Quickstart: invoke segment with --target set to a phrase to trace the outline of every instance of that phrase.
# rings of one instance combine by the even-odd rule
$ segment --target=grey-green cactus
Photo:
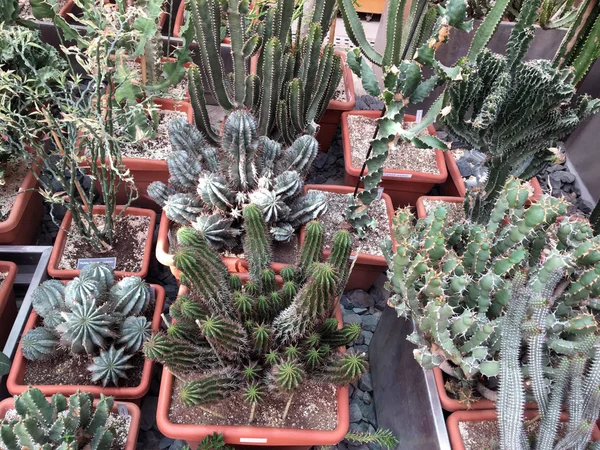
[[[539,353],[530,355],[542,368],[528,362],[528,375],[541,387],[558,367],[557,355],[576,351],[598,332],[594,318],[598,314],[596,298],[600,291],[597,266],[600,261],[600,239],[593,237],[589,221],[565,216],[566,206],[563,200],[544,195],[537,203],[525,208],[529,189],[527,184],[511,178],[500,193],[487,223],[478,224],[468,220],[448,224],[446,210],[442,206],[414,225],[410,209],[399,209],[392,223],[397,244],[395,254],[388,253],[390,302],[400,316],[413,318],[419,329],[408,338],[419,347],[414,352],[416,360],[426,368],[438,367],[446,373],[464,402],[472,401],[474,389],[493,400],[498,394],[486,387],[487,377],[496,377],[501,369],[499,363],[504,334],[510,332],[505,326],[507,307],[512,301],[513,291],[519,287],[519,273],[524,276],[525,289],[541,293],[558,269],[560,286],[553,293],[551,302],[537,301],[528,307],[522,338],[537,350],[542,343],[553,350],[549,359]],[[542,406],[541,396],[534,391],[536,401]]]
[[[21,339],[21,349],[25,358],[31,360],[42,360],[51,358],[59,347],[68,349],[73,355],[80,354],[91,361],[88,367],[91,382],[100,382],[104,385],[111,384],[117,385],[120,378],[127,378],[127,371],[133,367],[127,361],[135,354],[141,350],[144,343],[150,336],[150,322],[144,317],[151,302],[150,288],[138,277],[127,277],[115,283],[113,270],[104,264],[92,264],[82,269],[80,276],[66,284],[55,280],[50,280],[41,284],[33,293],[33,308],[43,320],[43,326],[39,326],[27,332]]]
[[[92,394],[78,392],[67,399],[61,393],[53,395],[49,401],[38,388],[30,388],[19,396],[15,396],[14,410],[15,414],[5,416],[0,422],[0,446],[9,450],[22,449],[52,449],[77,450],[81,449],[108,450],[112,448],[115,432],[107,426],[107,419],[113,407],[114,402],[113,398],[102,395],[95,406]]]
[[[304,135],[295,140],[289,148],[282,150],[279,144],[265,137],[258,138],[257,124],[252,115],[245,111],[233,111],[226,120],[220,147],[216,155],[220,162],[219,169],[207,163],[208,144],[202,138],[194,137],[197,130],[182,119],[173,121],[169,131],[172,147],[178,150],[167,158],[170,174],[169,187],[160,182],[151,183],[147,192],[163,209],[169,219],[184,225],[192,225],[203,234],[215,249],[234,248],[239,245],[244,225],[242,212],[246,204],[253,203],[259,207],[270,229],[273,239],[286,242],[300,226],[324,213],[327,207],[324,194],[317,192],[302,195],[303,181],[317,154],[317,142],[313,137]]]
[[[201,379],[184,383],[181,390],[182,402],[187,405],[207,405],[237,390],[243,390],[251,408],[255,409],[263,391],[271,388],[288,396],[288,405],[283,414],[285,419],[297,387],[307,376],[324,381],[334,379],[324,374],[328,366],[337,367],[329,372],[338,374],[337,380],[341,383],[343,367],[332,353],[337,347],[348,343],[360,336],[360,328],[354,325],[343,328],[337,333],[337,320],[332,318],[341,290],[338,271],[346,273],[349,258],[336,260],[336,265],[315,262],[319,255],[312,255],[313,265],[304,272],[290,267],[282,271],[286,281],[282,284],[269,267],[270,260],[264,257],[270,245],[267,227],[256,205],[249,204],[245,210],[247,225],[253,227],[245,235],[247,257],[251,263],[248,281],[241,283],[240,277],[230,277],[225,267],[214,271],[208,263],[210,257],[200,258],[193,249],[209,245],[199,232],[191,239],[192,228],[183,228],[178,232],[186,234],[185,244],[175,256],[175,265],[182,273],[182,284],[190,288],[190,293],[179,297],[171,307],[171,314],[178,322],[169,324],[167,332],[154,335],[145,343],[144,350],[146,356],[162,363],[177,376],[199,368],[204,375]],[[320,224],[310,223],[311,234],[319,234],[310,239],[322,242],[324,232]],[[332,252],[338,255],[347,254],[347,250],[338,249],[338,245],[346,245],[346,240],[335,236]],[[365,364],[357,364],[347,377],[353,379],[365,370]],[[211,276],[215,281],[207,287],[200,279]],[[180,326],[176,334],[169,331],[176,326]],[[216,385],[207,388],[214,376]],[[304,263],[309,264],[308,257],[303,257]],[[213,252],[213,258],[219,260],[218,255]]]

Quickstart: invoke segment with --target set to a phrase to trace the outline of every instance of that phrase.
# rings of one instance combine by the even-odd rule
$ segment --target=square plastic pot
[[[0,244],[5,245],[30,245],[36,243],[41,227],[41,223],[44,211],[43,206],[42,199],[38,192],[32,191],[38,186],[36,178],[32,172],[27,172],[23,181],[20,187],[20,191],[25,191],[15,196],[15,201],[8,217],[5,221],[0,222]],[[34,169],[39,173],[39,167]]]
[[[61,260],[68,236],[67,231],[71,230],[72,220],[72,214],[68,210],[64,217],[57,235],[48,266],[48,273],[51,277],[61,279],[71,279],[79,276],[80,270],[73,270],[59,269],[59,264]],[[120,278],[130,276],[138,276],[144,279],[148,274],[152,249],[152,244],[156,222],[156,213],[152,210],[130,207],[128,207],[124,215],[127,216],[144,216],[149,217],[149,221],[148,234],[146,240],[141,269],[137,272],[115,271],[115,277]],[[105,210],[105,206],[101,205],[93,206],[93,214],[104,214]],[[117,206],[115,210],[118,213],[123,210],[124,206]]]
[[[124,450],[136,450],[137,440],[141,417],[141,413],[138,406],[129,402],[115,402],[112,411],[114,413],[118,413],[118,407],[120,404],[125,405],[131,419]],[[8,398],[0,402],[0,418],[4,418],[8,410],[14,409],[14,398]],[[94,402],[95,406],[99,400],[95,400]]]
[[[367,291],[381,274],[386,272],[388,268],[387,262],[384,256],[371,255],[364,253],[360,253],[352,252],[350,257],[352,260],[356,259],[352,272],[346,286],[346,291],[357,289],[361,289]],[[309,190],[316,190],[341,194],[352,194],[354,191],[354,187],[319,184],[309,185],[304,185],[303,192],[305,193]],[[393,242],[394,249],[395,247],[395,242],[391,232],[392,220],[394,216],[394,208],[390,196],[385,193],[381,196],[385,203],[388,217],[388,223],[390,230],[390,236]],[[302,246],[305,238],[305,226],[300,229],[300,240],[299,245]],[[325,259],[329,257],[330,249],[323,249],[323,256]]]
[[[384,187],[384,192],[390,196],[394,207],[414,206],[419,197],[425,195],[437,184],[444,183],[448,174],[444,157],[444,152],[436,149],[436,163],[440,174],[433,174],[406,170],[388,169],[384,168],[383,176],[379,187]],[[381,111],[351,111],[342,114],[342,134],[345,170],[344,175],[344,181],[347,186],[355,187],[358,183],[362,167],[355,167],[352,163],[352,153],[348,125],[348,116],[357,115],[374,119],[381,117]],[[415,116],[405,115],[404,122],[412,122],[416,120]],[[435,136],[436,132],[434,126],[428,126],[429,134]],[[367,174],[369,170],[365,169],[363,176]],[[362,180],[360,186],[363,186]]]
[[[150,385],[153,365],[153,361],[144,358],[144,363],[141,380],[139,386],[129,387],[120,387],[110,386],[104,387],[100,385],[34,385],[47,396],[50,396],[60,392],[64,395],[68,396],[73,394],[79,390],[91,393],[96,397],[102,395],[112,396],[117,399],[140,399],[148,392]],[[23,382],[28,360],[23,356],[21,343],[19,344],[7,380],[7,388],[11,395],[18,395],[27,390],[29,386]],[[161,286],[152,284],[154,290],[156,303],[151,325],[153,333],[160,331],[161,325],[161,315],[163,311],[165,300],[165,291]],[[36,328],[36,323],[38,319],[37,313],[33,309],[23,331],[23,336],[30,330]]]
[[[3,348],[11,331],[17,315],[17,307],[15,297],[14,289],[13,287],[18,270],[17,266],[14,262],[6,261],[0,261],[0,272],[6,272],[7,274],[0,288],[0,348]]]

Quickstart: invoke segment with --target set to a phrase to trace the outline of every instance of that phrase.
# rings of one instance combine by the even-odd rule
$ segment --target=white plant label
[[[416,116],[416,120],[415,121],[417,124],[421,122],[422,121],[423,111],[424,110],[417,110]]]
[[[412,174],[400,173],[385,173],[384,171],[383,176],[398,178],[412,178]]]
[[[267,442],[267,438],[240,438],[240,443],[261,443],[266,444]]]
[[[78,258],[77,263],[76,269],[81,269],[90,264],[95,263],[103,263],[107,265],[113,269],[116,269],[117,257],[102,257],[98,258]]]
[[[125,404],[121,403],[117,403],[117,407],[118,413],[120,416],[128,417],[129,415],[129,413]]]
[[[378,190],[378,194],[376,198],[376,200],[380,200],[384,191],[384,188],[383,187],[379,187]]]

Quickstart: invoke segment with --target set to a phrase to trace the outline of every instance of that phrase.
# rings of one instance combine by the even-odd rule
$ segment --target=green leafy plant
[[[399,443],[398,439],[390,430],[381,428],[372,433],[360,433],[348,432],[344,438],[349,441],[363,444],[376,443],[388,450],[395,449]]]
[[[506,316],[516,275],[525,274],[527,286],[535,291],[546,284],[548,277],[560,269],[560,289],[555,291],[551,302],[545,304],[548,321],[539,321],[533,310],[528,317],[527,326],[532,339],[543,339],[551,351],[549,360],[543,360],[543,373],[533,373],[528,365],[530,377],[551,377],[560,355],[578,348],[590,339],[595,340],[598,303],[595,299],[600,291],[600,239],[593,238],[589,221],[564,216],[567,207],[563,200],[545,195],[536,203],[525,209],[529,191],[526,184],[510,178],[497,199],[489,220],[483,224],[468,220],[448,224],[446,210],[442,205],[414,226],[412,213],[406,208],[397,210],[392,229],[398,245],[393,255],[389,241],[386,247],[389,264],[389,287],[393,295],[389,301],[400,316],[413,318],[418,328],[408,339],[418,347],[414,352],[416,360],[426,368],[438,367],[449,376],[459,400],[468,403],[474,399],[474,391],[491,400],[497,399],[497,393],[487,385],[488,377],[497,377]]]
[[[10,370],[11,362],[10,358],[5,354],[1,352],[0,353],[0,376],[3,376],[8,374]]]
[[[149,336],[151,324],[144,315],[150,303],[151,295],[150,289],[140,277],[127,277],[115,284],[113,270],[103,264],[95,263],[82,268],[80,276],[65,284],[56,280],[45,281],[33,292],[33,308],[43,320],[43,326],[32,329],[22,337],[21,348],[25,358],[31,360],[43,360],[51,358],[59,347],[66,348],[73,354],[85,354],[90,360],[89,370],[93,382],[100,382],[105,386],[109,384],[118,385],[120,380],[127,377],[127,371],[133,367],[129,361],[134,354],[141,350],[144,343]]]
[[[244,111],[234,111],[226,118],[219,149],[211,147],[196,128],[183,120],[172,121],[169,130],[173,153],[167,160],[170,172],[169,187],[161,182],[151,183],[147,192],[164,210],[168,218],[182,225],[194,225],[214,248],[219,249],[239,246],[243,223],[242,209],[251,201],[260,207],[274,239],[282,241],[288,240],[297,228],[324,212],[327,207],[325,196],[321,193],[301,194],[304,178],[308,172],[318,152],[318,143],[313,137],[306,135],[299,137],[288,149],[282,149],[280,144],[264,136],[259,138],[257,134],[257,125],[252,115]]]
[[[350,342],[338,337],[337,322],[332,316],[338,305],[340,282],[340,273],[346,273],[351,247],[348,239],[335,239],[332,254],[344,254],[344,258],[331,258],[325,263],[317,262],[321,252],[316,253],[307,245],[302,246],[299,267],[286,269],[283,287],[276,287],[274,273],[269,269],[270,241],[262,212],[258,206],[251,204],[244,208],[246,232],[245,247],[249,263],[249,280],[243,285],[236,276],[231,277],[219,256],[212,250],[203,235],[187,227],[178,231],[179,250],[174,257],[175,266],[182,272],[182,284],[190,289],[189,294],[180,295],[169,310],[176,322],[171,323],[165,333],[154,334],[145,345],[144,352],[148,358],[161,362],[176,377],[188,373],[179,393],[182,404],[189,406],[198,405],[204,408],[236,391],[243,390],[251,408],[249,423],[253,418],[255,409],[265,391],[274,392],[287,398],[287,404],[282,414],[285,421],[297,387],[308,377],[331,383],[343,385],[356,381],[367,368],[365,356],[351,353],[339,354],[328,343],[333,337],[340,346]],[[307,226],[307,242],[322,241],[322,226]],[[294,295],[289,296],[285,286],[293,287]],[[348,235],[345,230],[337,232],[337,236]],[[313,357],[316,350],[321,358]]]
[[[54,449],[77,450],[81,449],[100,450],[108,450],[112,448],[115,431],[107,426],[107,420],[113,407],[114,402],[113,398],[102,395],[95,406],[93,394],[78,392],[67,399],[61,393],[53,395],[51,399],[47,400],[39,389],[30,388],[22,394],[15,397],[14,414],[7,414],[0,422],[0,445],[8,450],[37,449]]]

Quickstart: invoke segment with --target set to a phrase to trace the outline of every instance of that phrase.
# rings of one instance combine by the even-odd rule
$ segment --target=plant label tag
[[[354,261],[352,260],[356,259],[356,255],[350,255],[349,258],[350,261]]]
[[[149,285],[150,291],[150,301],[153,302],[156,300],[156,290],[154,285]]]
[[[107,265],[113,269],[116,269],[117,257],[103,257],[99,258],[78,258],[77,263],[76,269],[81,269],[90,264],[95,263],[103,263]]]
[[[412,178],[412,174],[402,173],[385,173],[384,171],[383,176],[384,176],[396,178]]]
[[[240,438],[240,443],[261,443],[266,444],[267,442],[267,438]]]
[[[117,405],[118,415],[121,416],[128,417],[129,415],[128,409],[127,408],[125,404],[121,403],[117,403]]]
[[[384,191],[384,188],[383,187],[379,187],[378,190],[378,194],[375,200],[380,200]]]
[[[416,115],[416,119],[415,121],[417,124],[421,122],[422,121],[423,111],[424,110],[417,110]]]
[[[172,232],[169,228],[168,234],[167,235],[169,244],[172,244],[173,241]]]

